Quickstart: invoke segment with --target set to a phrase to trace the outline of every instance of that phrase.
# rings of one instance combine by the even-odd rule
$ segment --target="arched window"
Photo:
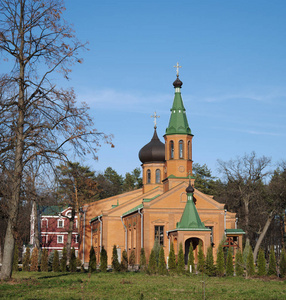
[[[188,142],[188,158],[190,161],[191,157],[191,144],[189,140]]]
[[[179,157],[181,160],[184,156],[184,152],[183,154],[184,150],[183,152],[184,143],[183,140],[180,140],[179,143]]]
[[[172,141],[170,141],[170,159],[173,159],[174,157],[174,142]]]
[[[161,181],[161,173],[160,169],[156,169],[156,183],[160,183]]]
[[[151,172],[149,168],[147,171],[147,183],[151,183]]]

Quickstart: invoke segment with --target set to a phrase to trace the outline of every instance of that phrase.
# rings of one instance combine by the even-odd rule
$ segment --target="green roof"
[[[69,207],[65,206],[67,207],[59,206],[40,206],[38,207],[39,213],[40,215],[45,216],[56,216],[60,214],[61,212],[67,208]]]
[[[171,109],[171,114],[170,118],[169,125],[166,130],[166,135],[177,134],[187,134],[191,135],[191,130],[188,124],[186,113],[186,111],[184,107],[183,102],[181,95],[181,92],[176,91],[175,94],[172,108]]]
[[[186,229],[193,230],[197,230],[206,229],[205,225],[204,224],[201,220],[194,203],[193,200],[193,194],[191,193],[187,193],[188,197],[186,205],[180,221],[181,222],[178,222],[176,227],[177,229],[181,229],[188,230]]]
[[[99,218],[103,216],[101,215],[100,215],[96,217],[91,219],[90,222],[90,223],[95,221]]]
[[[134,212],[139,211],[137,210],[143,208],[143,204],[141,202],[141,204],[128,211],[121,216],[125,216]]]
[[[161,195],[162,194],[159,194],[151,198],[145,198],[144,197],[143,202],[149,202],[155,199]]]
[[[226,234],[245,234],[245,232],[241,229],[227,229],[225,230]]]

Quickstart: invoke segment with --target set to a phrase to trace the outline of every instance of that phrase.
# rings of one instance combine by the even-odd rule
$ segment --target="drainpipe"
[[[98,218],[98,219],[100,223],[100,253],[102,249],[102,220],[100,215]]]
[[[91,247],[92,245],[93,233],[93,229],[91,224],[91,220],[89,223],[90,223],[91,231]]]
[[[121,221],[124,227],[125,233],[125,249],[127,252],[127,229],[123,221],[123,216],[121,216]]]
[[[170,249],[171,241],[169,237],[169,231],[166,231],[167,237],[169,240],[169,251],[170,253]],[[167,269],[169,269],[168,264],[169,260],[169,256],[167,256],[167,267],[166,265]]]
[[[143,230],[144,221],[143,217],[143,213],[140,212],[140,208],[138,208],[138,213],[140,214],[141,218],[141,248],[142,248],[144,247],[143,240],[144,228]]]
[[[84,212],[84,221],[83,236],[83,265],[85,262],[85,225],[86,215],[86,211],[82,211]]]
[[[226,217],[227,209],[225,209],[224,218],[224,230],[226,236]]]

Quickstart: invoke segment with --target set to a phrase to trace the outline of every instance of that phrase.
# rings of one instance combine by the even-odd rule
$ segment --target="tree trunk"
[[[17,222],[20,199],[21,186],[22,182],[23,166],[24,142],[24,129],[25,107],[24,95],[25,87],[25,70],[23,50],[24,50],[24,33],[23,26],[24,2],[21,5],[21,13],[19,23],[19,30],[21,42],[19,52],[19,81],[18,110],[15,119],[17,119],[16,128],[15,157],[13,182],[11,200],[9,203],[9,212],[7,228],[5,238],[3,254],[3,263],[2,265],[0,279],[6,279],[11,278],[15,243],[15,234]]]
[[[69,218],[69,226],[67,238],[67,242],[66,246],[67,252],[67,262],[69,263],[71,255],[71,251],[72,235],[74,223],[75,214],[75,210],[72,208],[71,218]]]
[[[261,244],[263,240],[270,225],[273,218],[273,210],[269,215],[266,222],[260,235],[256,243],[254,250],[254,255],[253,253],[254,258],[254,262],[256,262],[257,255]]]
[[[246,241],[247,239],[250,243],[249,234],[249,200],[248,196],[245,196],[243,199],[245,211],[245,225]]]
[[[34,221],[35,219],[34,228],[34,243],[37,249],[40,250],[39,232],[38,223],[38,214],[36,202],[34,200],[33,210],[34,208]]]

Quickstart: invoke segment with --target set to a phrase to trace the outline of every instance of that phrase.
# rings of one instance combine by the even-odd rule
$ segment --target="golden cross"
[[[179,77],[179,68],[182,68],[182,65],[181,67],[177,61],[177,65],[176,65],[173,67],[177,69],[177,77]]]
[[[157,123],[156,119],[161,117],[157,115],[155,110],[154,115],[151,116],[151,118],[154,118],[154,126],[155,130],[157,127]]]

